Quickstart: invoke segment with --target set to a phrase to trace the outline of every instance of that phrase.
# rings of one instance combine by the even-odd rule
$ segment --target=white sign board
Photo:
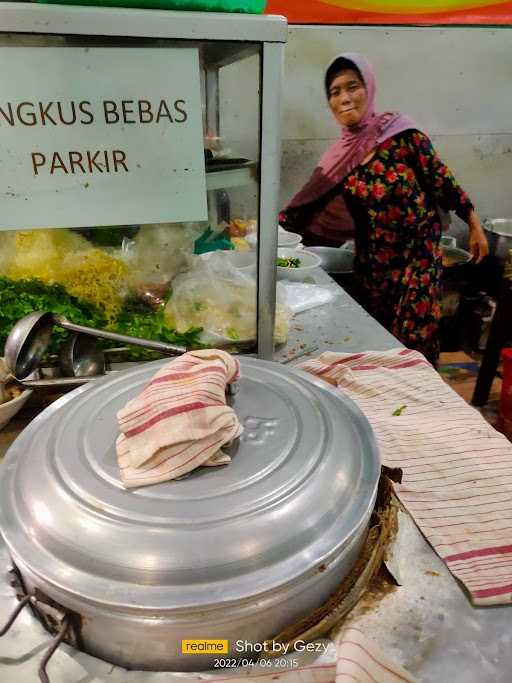
[[[1,47],[0,55],[0,229],[55,227],[78,227],[207,220],[207,211],[198,51],[192,48],[31,48]]]

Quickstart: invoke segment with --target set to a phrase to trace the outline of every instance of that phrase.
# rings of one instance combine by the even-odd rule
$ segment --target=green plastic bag
[[[209,226],[205,232],[194,242],[194,254],[198,255],[210,252],[232,250],[235,248],[228,236],[227,233],[215,233]]]
[[[86,5],[109,7],[120,7],[154,9],[182,11],[225,12],[230,12],[256,14],[262,14],[265,8],[266,0],[37,0],[37,2],[45,4]]]

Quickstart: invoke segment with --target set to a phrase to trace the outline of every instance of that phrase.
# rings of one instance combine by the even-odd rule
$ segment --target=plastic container
[[[497,427],[499,431],[506,435],[508,439],[512,441],[512,348],[507,348],[502,350],[501,358],[503,363],[502,378],[502,385],[499,412]]]
[[[88,5],[108,7],[125,7],[183,11],[224,12],[258,14],[262,14],[265,8],[266,0],[35,0],[43,4]]]
[[[288,258],[293,257],[299,259],[301,264],[296,268],[283,267],[277,266],[277,279],[282,279],[296,281],[303,281],[311,277],[315,270],[321,263],[321,259],[317,255],[304,250],[284,249],[278,248],[278,258]]]

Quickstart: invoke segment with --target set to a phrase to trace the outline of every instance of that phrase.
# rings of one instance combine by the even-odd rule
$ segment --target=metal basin
[[[242,378],[233,405],[245,429],[241,440],[231,447],[232,462],[226,467],[198,469],[182,480],[127,491],[121,485],[115,452],[116,412],[140,391],[165,360],[144,365],[95,382],[72,392],[50,406],[21,434],[9,450],[0,473],[0,529],[28,591],[38,590],[71,614],[81,646],[88,653],[130,669],[183,671],[212,668],[215,654],[189,656],[181,652],[182,639],[227,639],[231,648],[226,657],[241,657],[236,641],[261,642],[323,603],[349,571],[364,544],[381,468],[375,441],[367,420],[353,402],[322,381],[288,367],[242,357]]]
[[[307,247],[307,251],[317,254],[321,259],[321,266],[327,273],[335,275],[349,273],[353,272],[354,254],[354,245],[352,241],[339,248],[321,246],[315,247]],[[470,253],[457,247],[442,242],[443,262],[444,271],[469,263],[471,259]]]
[[[321,261],[320,267],[330,274],[338,274],[349,273],[353,271],[354,252],[344,249],[332,247],[321,246],[313,247],[307,247],[306,250],[320,257]]]
[[[466,285],[470,276],[470,272],[473,267],[472,258],[470,253],[460,248],[452,246],[442,245],[443,263],[443,274],[442,272],[443,288],[446,291],[451,290],[455,287],[461,293]],[[443,311],[447,311],[449,306],[443,305]]]
[[[442,245],[443,270],[469,263],[472,259],[471,254],[466,250],[453,246]]]
[[[509,250],[512,249],[512,219],[500,218],[485,220],[483,226],[489,242],[489,246],[490,254],[495,256],[498,260],[503,262],[507,259]]]

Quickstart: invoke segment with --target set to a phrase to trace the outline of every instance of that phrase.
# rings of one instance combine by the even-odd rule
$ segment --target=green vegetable
[[[202,328],[192,328],[182,334],[165,326],[163,308],[158,311],[146,310],[136,301],[127,304],[114,322],[108,325],[104,315],[98,308],[72,296],[60,285],[48,285],[36,279],[13,281],[0,275],[0,350],[4,345],[7,337],[14,324],[21,318],[35,311],[48,311],[64,316],[75,323],[92,327],[107,329],[138,337],[182,345],[188,348],[201,348],[199,338]],[[128,360],[143,360],[161,357],[158,353],[138,347],[130,347]],[[56,353],[61,344],[67,337],[69,333],[55,326],[48,352]],[[117,346],[115,342],[101,342],[104,347]]]
[[[402,415],[402,413],[407,407],[407,405],[403,405],[398,408],[392,413],[392,416],[398,416]]]
[[[277,266],[281,267],[290,268],[298,268],[301,266],[301,262],[299,258],[295,257],[284,258],[278,257],[277,260]]]
[[[20,280],[14,281],[4,277],[0,276],[0,348],[2,348],[11,329],[19,319],[35,311],[50,311],[56,314],[63,315],[78,324],[105,328],[106,320],[103,314],[99,309],[68,294],[66,290],[60,285],[48,285],[36,279]],[[67,338],[68,333],[59,328],[55,327],[49,349],[49,353],[55,353],[59,346]]]
[[[202,328],[190,328],[186,333],[179,333],[175,330],[166,327],[163,310],[144,313],[138,312],[125,308],[114,323],[108,328],[114,331],[146,339],[163,341],[172,344],[182,345],[188,348],[201,348],[199,338]],[[148,360],[160,358],[162,354],[140,347],[130,347],[130,360]]]

